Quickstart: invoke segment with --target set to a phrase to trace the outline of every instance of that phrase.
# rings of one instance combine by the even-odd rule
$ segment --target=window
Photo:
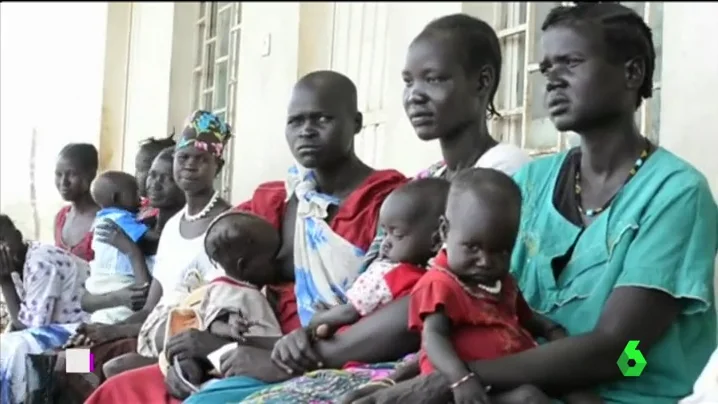
[[[496,137],[504,141],[516,144],[536,155],[553,153],[577,144],[576,135],[571,133],[559,133],[552,124],[543,103],[545,80],[538,70],[538,59],[540,55],[540,44],[541,24],[552,8],[562,4],[572,4],[557,2],[496,2],[494,6],[494,26],[501,41],[504,61],[501,74],[501,80],[496,98],[496,107],[502,117],[493,121],[492,130]],[[652,98],[645,101],[636,115],[637,123],[642,133],[655,142],[659,142],[660,112],[660,79],[661,75],[663,2],[621,2],[642,16],[653,30],[654,44],[656,51],[656,67],[654,75],[654,89]]]
[[[334,22],[332,44],[331,68],[346,75],[354,81],[358,91],[358,107],[364,116],[362,132],[355,138],[355,148],[358,156],[368,164],[374,166],[379,159],[380,148],[378,142],[383,138],[387,120],[384,104],[385,100],[384,94],[386,78],[387,48],[386,44],[388,17],[388,4],[379,2],[350,2],[344,3],[334,2]]]
[[[201,2],[199,6],[199,13],[196,25],[197,39],[197,45],[193,80],[192,109],[202,109],[211,111],[234,126],[238,61],[240,40],[241,16],[241,2]],[[224,198],[229,198],[230,194],[232,155],[232,148],[227,146],[225,154],[225,167],[214,186]]]

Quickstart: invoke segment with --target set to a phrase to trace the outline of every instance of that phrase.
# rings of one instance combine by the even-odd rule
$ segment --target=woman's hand
[[[150,283],[138,285],[134,284],[116,291],[117,300],[123,305],[135,311],[138,311],[145,307],[149,291]]]
[[[76,329],[76,334],[83,336],[89,341],[91,346],[98,345],[118,340],[125,337],[120,328],[115,325],[101,324],[89,324],[83,323]]]
[[[279,340],[275,345],[271,355],[272,360],[278,366],[291,369],[292,373],[297,374],[302,374],[307,371],[322,367],[322,361],[312,345],[309,329],[301,328],[291,332]],[[327,327],[322,325],[317,328],[316,334],[321,337],[319,327]]]
[[[178,399],[183,400],[190,396],[193,392],[189,386],[183,382],[181,378],[177,373],[174,366],[168,366],[167,373],[165,379],[165,385],[167,390],[170,395]],[[204,374],[203,374],[201,365],[197,360],[191,359],[186,359],[179,362],[186,380],[195,385],[198,386],[202,383]]]
[[[195,329],[190,329],[173,336],[166,342],[165,347],[168,359],[171,361],[176,357],[181,361],[191,358],[204,359],[211,353],[227,343],[224,338],[214,335],[207,331],[202,331]]]
[[[292,374],[288,368],[280,366],[272,362],[269,351],[256,347],[240,345],[236,348],[224,354],[220,359],[220,372],[224,377],[239,376],[246,376],[255,378],[268,383],[280,382],[291,378]]]
[[[474,377],[463,382],[453,389],[454,404],[490,404],[490,401],[486,393],[484,386]]]
[[[126,255],[130,256],[135,253],[140,252],[139,248],[126,234],[122,229],[113,222],[107,220],[103,220],[95,227],[94,234],[97,241],[108,244],[116,248]]]
[[[452,393],[448,386],[448,382],[438,371],[428,375],[420,376],[414,378],[400,383],[392,387],[378,390],[369,395],[354,401],[353,404],[386,404],[401,403],[432,404],[444,404],[452,401]]]

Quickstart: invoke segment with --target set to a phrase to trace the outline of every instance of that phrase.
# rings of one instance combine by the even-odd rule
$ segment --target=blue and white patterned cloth
[[[92,294],[103,294],[116,291],[136,283],[131,258],[111,245],[97,241],[95,234],[93,232],[92,245],[95,255],[90,264],[91,271],[86,283],[86,289]],[[150,229],[143,223],[138,221],[134,213],[122,209],[112,208],[104,208],[97,212],[93,228],[104,221],[110,221],[116,224],[135,244]],[[118,306],[98,310],[92,313],[90,321],[94,323],[114,324],[127,318],[133,313],[130,308],[123,306]],[[153,257],[146,257],[147,268],[151,271],[154,263]]]
[[[111,245],[97,241],[96,237],[93,233],[92,244],[92,248],[94,252],[94,258],[91,264],[91,275],[102,274],[133,276],[133,272],[130,258]],[[146,225],[136,219],[136,215],[126,210],[115,208],[103,208],[97,212],[93,228],[104,221],[110,221],[117,225],[135,243],[150,229]]]
[[[339,205],[340,200],[317,191],[317,184],[313,172],[298,165],[289,168],[286,183],[287,198],[297,197],[297,207],[294,242],[295,291],[300,322],[304,327],[308,324],[314,313],[313,305],[320,301],[333,305],[347,302],[345,293],[360,273],[363,266],[365,251],[352,244],[334,232],[325,220],[330,205]]]
[[[39,354],[48,350],[61,347],[75,331],[79,323],[73,324],[56,324],[30,328],[20,331],[0,334],[0,404],[16,404],[25,402],[28,393],[37,389],[39,380],[33,370],[28,368],[28,354]]]

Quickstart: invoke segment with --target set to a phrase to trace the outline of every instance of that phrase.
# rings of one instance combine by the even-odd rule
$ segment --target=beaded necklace
[[[581,186],[580,159],[576,159],[575,178],[575,197],[579,213],[588,217],[592,217],[597,215],[606,210],[616,196],[625,185],[634,177],[638,170],[642,167],[650,153],[651,149],[651,143],[646,138],[645,143],[646,143],[645,147],[641,152],[630,171],[628,176],[619,190],[601,207],[594,209],[585,209],[582,207],[581,196]]]

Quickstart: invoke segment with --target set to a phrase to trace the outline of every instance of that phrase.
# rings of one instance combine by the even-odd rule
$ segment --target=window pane
[[[217,20],[217,6],[216,2],[211,2],[210,5],[210,10],[208,14],[209,20],[209,32],[208,37],[212,37],[216,36]]]
[[[534,22],[534,29],[533,48],[531,54],[531,59],[530,63],[538,63],[542,54],[541,47],[541,33],[542,35],[541,26],[552,8],[562,5],[560,2],[533,2]]]
[[[218,109],[225,108],[227,104],[227,94],[228,62],[227,61],[217,64],[216,69],[214,87],[214,92],[216,96],[213,108]]]
[[[192,106],[192,109],[195,110],[200,108],[201,93],[202,75],[201,71],[194,73],[193,78]]]
[[[206,77],[205,88],[211,88],[213,84],[214,76],[214,71],[215,49],[214,50],[215,45],[214,42],[206,45],[206,67],[207,73]]]
[[[646,134],[649,139],[656,144],[659,144],[660,138],[660,127],[661,119],[660,121],[661,107],[661,90],[659,89],[654,90],[652,98],[648,100],[649,108],[649,118],[648,123],[649,127]]]
[[[196,40],[196,48],[195,63],[195,67],[199,67],[202,66],[202,53],[204,40],[205,28],[205,23],[201,23],[197,25]]]
[[[217,40],[218,44],[218,57],[226,56],[228,54],[229,46],[229,35],[230,25],[232,13],[232,9],[229,8],[220,13],[218,20],[218,36]]]
[[[509,23],[508,18],[509,9],[511,5],[508,1],[503,3],[494,3],[496,7],[499,7],[498,19],[495,24],[495,31],[499,31],[507,28]]]
[[[525,55],[526,57],[526,33],[518,34],[515,42],[517,45],[517,64],[518,68],[514,72],[517,76],[515,82],[517,83],[516,88],[516,101],[515,106],[518,107],[524,106],[524,77],[526,66]]]
[[[519,2],[519,24],[525,24],[527,21],[527,9],[528,3],[526,2]]]
[[[523,106],[524,67],[525,68],[524,58],[525,54],[525,33],[520,33],[501,39],[503,59],[502,70],[496,97],[496,105],[499,110],[508,110]]]
[[[523,125],[522,124],[522,119],[521,115],[513,115],[511,116],[504,116],[497,121],[494,137],[498,140],[507,143],[519,145]]]
[[[662,45],[663,23],[663,2],[650,2],[650,24],[652,31],[656,57],[656,65],[654,75],[654,82],[661,82],[662,62]]]
[[[559,146],[559,134],[549,117],[545,105],[545,90],[546,78],[539,72],[532,72],[529,77],[529,81],[531,88],[531,95],[530,122],[528,128],[525,148],[536,150],[543,150]]]
[[[212,100],[213,102],[213,93],[214,92],[210,91],[204,94],[202,109],[210,111],[213,109]]]

